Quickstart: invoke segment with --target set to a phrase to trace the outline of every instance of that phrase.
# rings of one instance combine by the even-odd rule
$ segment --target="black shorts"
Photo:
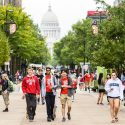
[[[99,89],[99,93],[105,93],[105,89]]]
[[[120,99],[119,95],[118,97],[114,97],[108,96],[109,99]]]

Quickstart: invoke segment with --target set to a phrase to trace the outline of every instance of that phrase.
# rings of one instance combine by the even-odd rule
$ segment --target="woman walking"
[[[113,123],[118,122],[118,114],[120,106],[120,100],[123,100],[123,87],[122,83],[118,77],[117,79],[117,73],[114,71],[111,76],[111,79],[107,81],[105,88],[105,90],[106,90],[108,94],[108,98],[110,106],[110,111],[112,119],[111,123],[112,122]]]
[[[3,109],[3,112],[8,112],[9,110],[8,111],[9,101],[9,90],[8,92],[9,88],[9,79],[7,74],[2,74],[1,84],[2,86],[2,94],[4,102],[6,107],[4,111]]]
[[[100,73],[99,76],[98,80],[99,90],[99,96],[97,102],[97,104],[99,104],[103,105],[103,97],[105,93],[105,86],[103,78],[103,73]]]

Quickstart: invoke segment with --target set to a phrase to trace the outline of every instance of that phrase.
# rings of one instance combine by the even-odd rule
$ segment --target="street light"
[[[16,24],[13,20],[9,20],[8,22],[8,15],[9,11],[10,13],[15,11],[11,10],[6,10],[6,16],[5,29],[6,34],[8,37],[11,33],[12,34],[16,32]]]
[[[5,18],[5,32],[6,32],[6,36],[9,38],[9,37],[11,34],[14,34],[16,32],[16,24],[13,19],[10,19],[8,20],[8,13],[11,13],[14,12],[14,10],[6,10],[6,18]],[[10,74],[12,75],[12,57],[11,60],[9,64],[10,64]],[[8,68],[7,68],[7,71],[8,71]],[[11,54],[11,52],[10,53]],[[12,50],[13,51],[13,50]],[[8,67],[8,66],[7,67]]]
[[[92,24],[92,26],[93,34],[96,35],[98,34],[98,30],[97,21],[95,19]]]

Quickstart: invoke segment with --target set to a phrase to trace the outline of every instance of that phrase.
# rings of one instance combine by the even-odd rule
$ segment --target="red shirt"
[[[94,73],[92,73],[91,76],[91,81],[95,80],[94,79]]]
[[[46,92],[52,92],[52,86],[51,79],[51,75],[46,75],[46,79],[45,77],[46,81]]]
[[[40,90],[39,81],[37,77],[38,76],[33,76],[29,77],[31,76],[28,76],[24,77],[24,78],[22,82],[22,89],[23,93],[37,94],[40,94]]]
[[[61,79],[62,81],[62,85],[67,85],[68,87],[68,79],[69,78],[65,77]],[[68,88],[64,87],[66,88],[62,88],[61,90],[61,94],[68,94]]]
[[[90,74],[86,73],[84,77],[85,77],[85,82],[90,82]]]
[[[77,80],[75,78],[73,81],[73,88],[77,88]]]

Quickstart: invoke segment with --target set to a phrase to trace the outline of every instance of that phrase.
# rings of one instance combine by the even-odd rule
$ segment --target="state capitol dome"
[[[54,14],[52,10],[50,5],[49,4],[48,10],[44,15],[41,21],[41,32],[43,37],[45,37],[47,46],[50,51],[51,56],[53,56],[53,49],[54,43],[58,41],[60,38],[60,31],[59,22],[56,15]]]
[[[57,17],[53,12],[51,9],[51,7],[50,5],[48,10],[44,15],[42,19],[42,23],[47,23],[51,22],[54,23],[58,23],[58,21]]]

